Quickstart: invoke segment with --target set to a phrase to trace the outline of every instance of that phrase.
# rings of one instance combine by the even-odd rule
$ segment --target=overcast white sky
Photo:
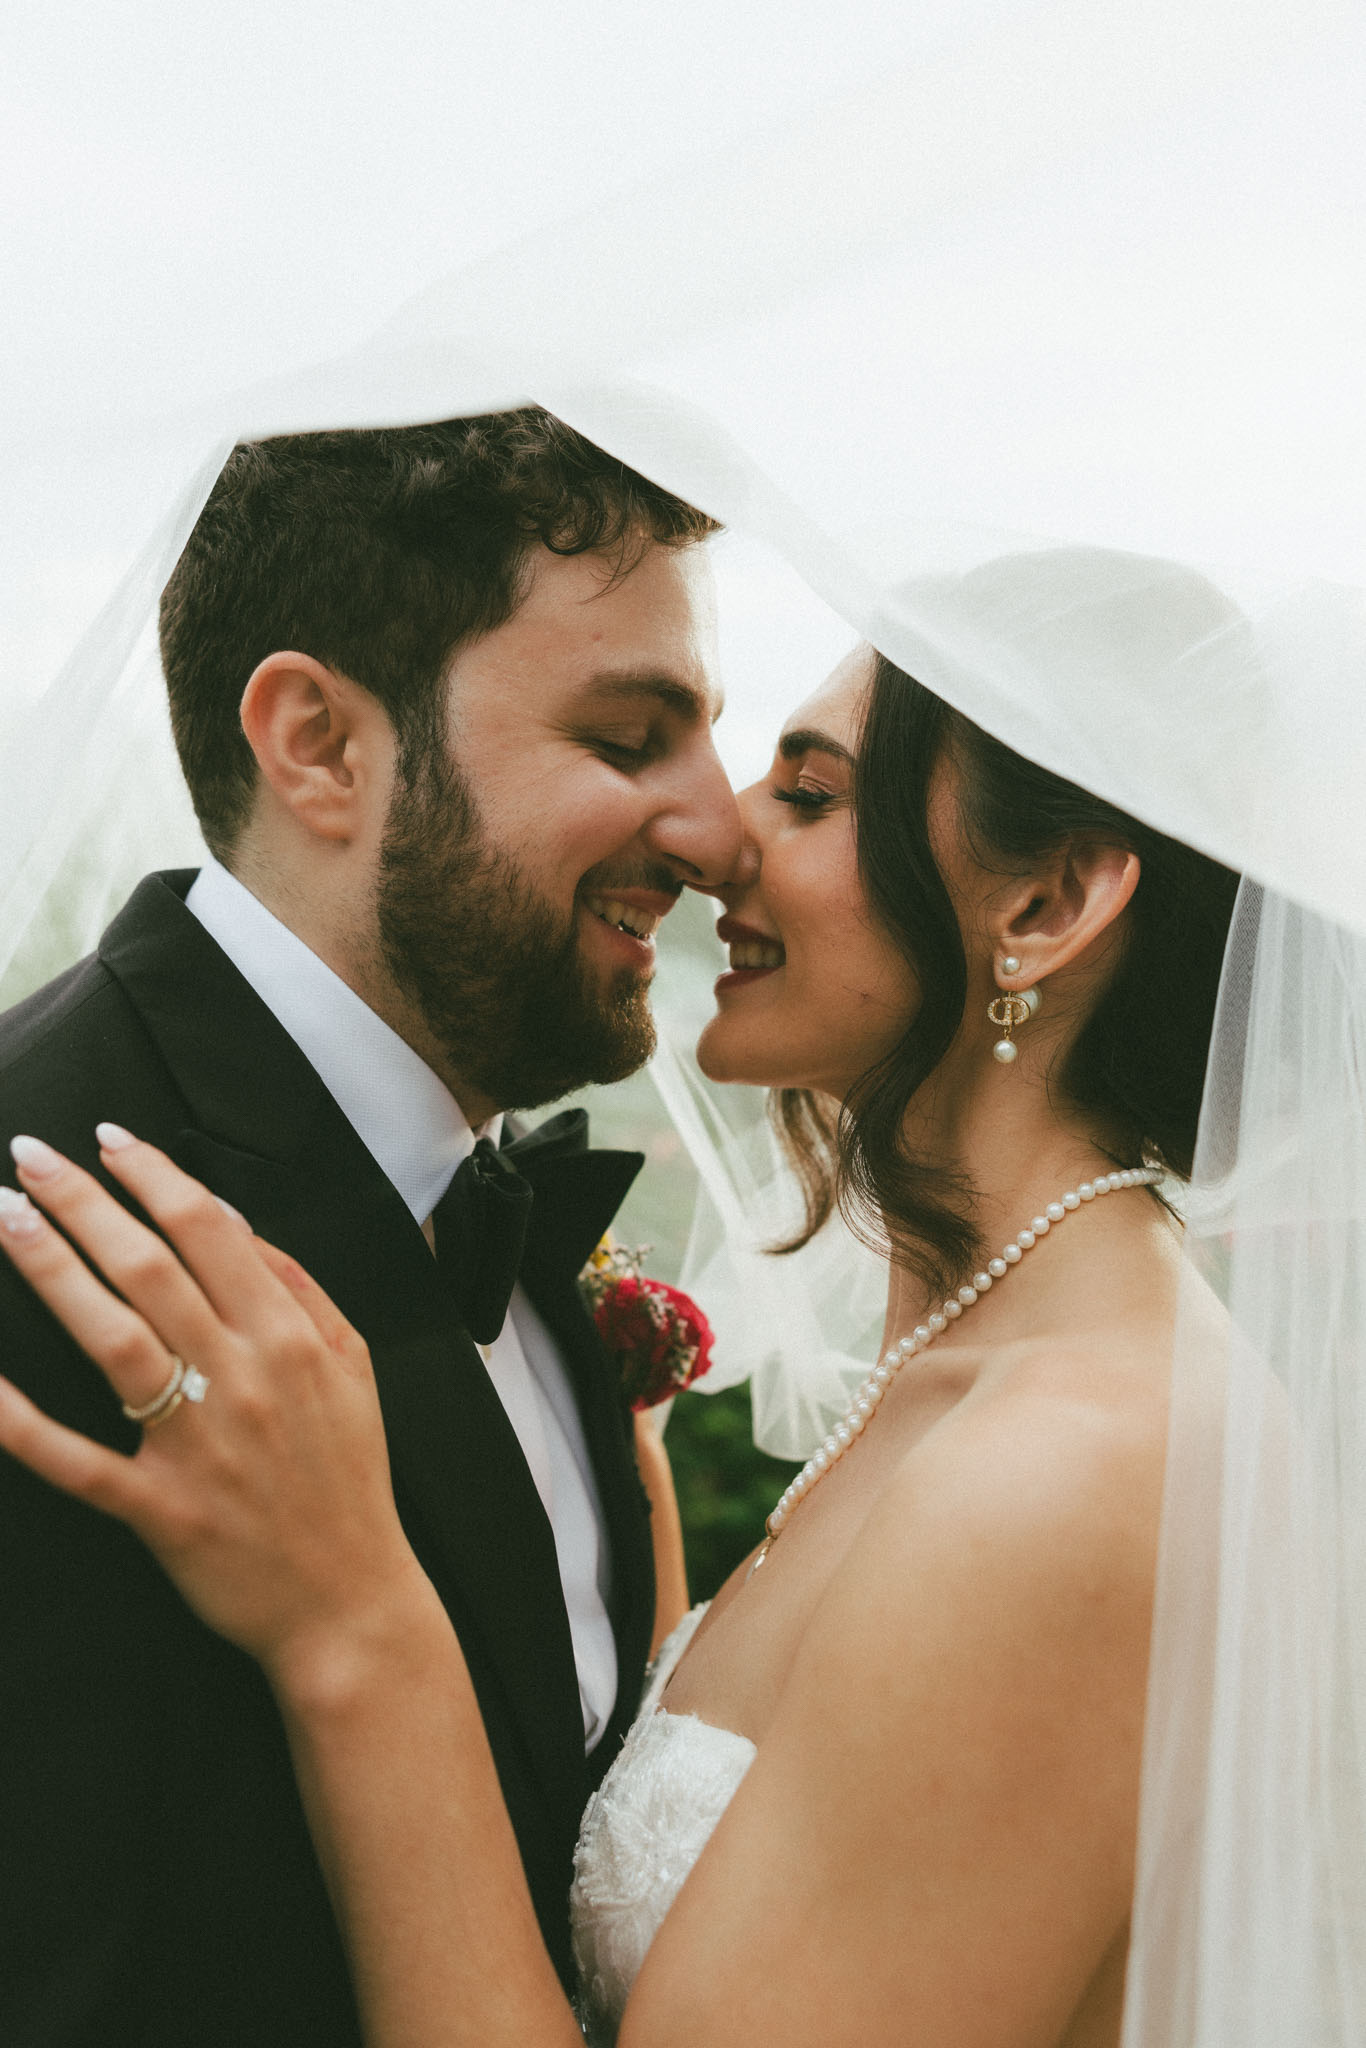
[[[348,350],[430,282],[552,222],[568,224],[631,184],[708,165],[717,152],[805,118],[818,141],[840,99],[987,26],[1056,22],[1124,37],[1135,13],[1165,24],[1179,53],[1202,37],[1216,76],[1254,19],[1290,13],[1266,0],[1210,0],[1194,14],[1172,0],[807,0],[495,0],[322,5],[319,0],[6,1],[0,31],[0,701],[33,690],[158,518],[181,473],[162,474],[132,422]],[[1283,70],[1261,103],[1253,160],[1230,99],[1225,130],[1174,130],[1170,178],[1195,180],[1222,149],[1240,202],[1218,247],[1230,280],[1160,241],[1163,205],[1147,160],[1109,166],[1089,208],[1064,209],[1080,233],[1072,278],[1059,289],[1045,188],[1016,216],[1006,178],[998,220],[974,242],[976,269],[942,259],[931,322],[914,280],[899,303],[880,276],[869,288],[867,316],[913,341],[930,373],[906,390],[895,346],[883,351],[889,402],[909,416],[925,473],[956,481],[966,506],[996,498],[1001,523],[1055,532],[1044,472],[1080,403],[1121,414],[1131,364],[1150,380],[1158,408],[1168,363],[1212,362],[1169,462],[1133,435],[1097,445],[1095,536],[1119,541],[1146,485],[1162,510],[1210,435],[1206,474],[1223,464],[1229,481],[1215,519],[1274,462],[1275,496],[1321,501],[1308,555],[1328,562],[1361,476],[1350,435],[1318,448],[1318,474],[1300,481],[1295,405],[1309,418],[1336,333],[1338,378],[1361,359],[1350,334],[1350,250],[1360,248],[1360,190],[1305,168],[1306,145],[1332,126],[1321,77]],[[742,676],[759,660],[804,687],[846,636],[776,568],[745,568],[732,551],[727,641]],[[1303,190],[1287,209],[1267,351],[1231,404],[1239,447],[1200,408],[1242,311],[1239,237],[1255,240],[1298,170],[1317,206],[1310,236]],[[875,514],[918,481],[900,458],[906,426],[881,476],[871,447],[859,479]],[[739,694],[729,725],[741,773],[755,761]],[[1059,478],[1059,504],[1085,505],[1075,465]],[[825,374],[814,317],[807,369]],[[1021,379],[999,375],[1003,332]],[[1301,12],[1332,15],[1335,0],[1302,0]],[[1010,460],[1021,483],[1014,501],[1001,481]],[[758,347],[750,373],[761,385],[768,362]],[[1350,544],[1330,566],[1349,574]],[[841,279],[834,330],[848,308]]]
[[[708,157],[883,74],[1001,0],[907,1],[709,0],[645,7],[636,0],[409,0],[407,5],[320,5],[317,0],[190,0],[53,6],[50,0],[7,0],[0,28],[0,447],[5,465],[0,694],[27,695],[49,672],[121,565],[101,543],[125,476],[157,474],[142,445],[125,464],[116,425],[345,351],[434,279],[558,218],[568,220],[627,185]],[[849,638],[777,565],[740,573],[730,558],[727,647],[738,665],[763,657],[780,674],[803,652],[806,676]],[[140,541],[163,508],[153,486],[138,482],[150,501],[121,527]],[[752,772],[760,742],[731,718],[737,772]]]
[[[817,0],[581,0],[409,0],[407,5],[319,5],[316,0],[132,0],[132,4],[7,0],[0,29],[0,261],[6,310],[0,347],[0,388],[9,420],[45,426],[65,402],[220,390],[338,350],[361,338],[415,288],[532,227],[573,214],[628,182],[708,154],[905,61],[932,40],[937,19],[961,22],[989,1],[859,0],[854,9]]]

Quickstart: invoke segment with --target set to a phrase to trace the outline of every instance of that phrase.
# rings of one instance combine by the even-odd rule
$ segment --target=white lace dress
[[[700,1605],[669,1635],[649,1673],[641,1709],[620,1752],[586,1810],[575,1855],[570,1917],[581,1984],[581,2019],[592,2048],[612,2048],[631,1987],[655,1934],[756,1754],[755,1745],[741,1735],[659,1709],[658,1701],[706,1609]]]

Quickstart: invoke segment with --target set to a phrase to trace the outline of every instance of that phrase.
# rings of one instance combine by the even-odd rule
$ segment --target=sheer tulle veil
[[[48,640],[41,596],[63,572],[54,507],[79,487],[87,628],[46,691],[9,715],[0,853],[0,950],[21,976],[51,941],[53,906],[73,958],[133,874],[195,850],[169,761],[152,635],[156,595],[231,438],[291,427],[418,421],[535,398],[788,565],[852,628],[1008,744],[1241,871],[1191,1189],[1182,1196],[1191,1287],[1213,1285],[1230,1312],[1221,1356],[1193,1317],[1179,1328],[1124,2048],[1345,2048],[1366,2036],[1366,851],[1359,818],[1366,775],[1366,606],[1355,587],[1366,541],[1360,15],[1346,7],[1056,3],[969,10],[906,68],[752,147],[663,176],[426,288],[351,356],[149,422],[107,420],[88,456],[12,449],[5,494],[16,553],[38,564],[10,638],[35,670]],[[701,1174],[688,1274],[721,1325],[728,1373],[754,1372],[760,1429],[776,1449],[808,1440],[861,1346],[878,1280],[835,1231],[780,1269],[757,1250],[786,1199],[754,1109],[708,1090],[688,1058],[699,990],[665,967],[658,1083]]]

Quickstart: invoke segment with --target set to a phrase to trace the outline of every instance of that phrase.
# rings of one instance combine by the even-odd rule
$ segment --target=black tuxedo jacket
[[[31,1131],[98,1171],[94,1123],[111,1118],[165,1149],[310,1270],[370,1343],[383,1407],[396,1497],[409,1538],[447,1607],[470,1666],[546,1941],[563,1976],[569,1973],[566,1893],[584,1798],[616,1749],[639,1692],[654,1603],[647,1514],[618,1383],[576,1294],[575,1278],[638,1169],[639,1155],[564,1148],[528,1172],[536,1189],[521,1280],[558,1341],[579,1401],[608,1528],[620,1677],[616,1718],[586,1762],[579,1695],[551,1528],[509,1421],[450,1303],[420,1229],[296,1046],[184,905],[189,873],[146,879],[89,958],[0,1020],[0,1141]],[[360,2040],[340,1943],[295,1791],[281,1722],[257,1666],[194,1619],[140,1543],[119,1525],[57,1494],[0,1455],[0,2040],[6,2048],[313,2048]],[[51,1415],[130,1451],[138,1439],[100,1375],[0,1259],[0,1356],[5,1371]],[[193,1424],[212,1428],[212,1398]]]

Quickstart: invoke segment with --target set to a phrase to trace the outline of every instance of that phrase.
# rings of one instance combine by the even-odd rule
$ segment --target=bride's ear
[[[995,899],[989,920],[999,982],[1023,990],[1073,964],[1086,965],[1114,935],[1116,924],[1131,899],[1140,877],[1140,862],[1133,851],[1102,842],[1073,841],[1049,864],[1039,867]],[[1007,958],[1019,964],[1001,975],[999,963]]]
[[[282,650],[261,661],[248,682],[240,707],[241,725],[267,790],[300,827],[317,839],[346,843],[366,828],[375,792],[385,780],[388,763],[381,759],[389,727],[379,704],[358,686],[308,655]]]

